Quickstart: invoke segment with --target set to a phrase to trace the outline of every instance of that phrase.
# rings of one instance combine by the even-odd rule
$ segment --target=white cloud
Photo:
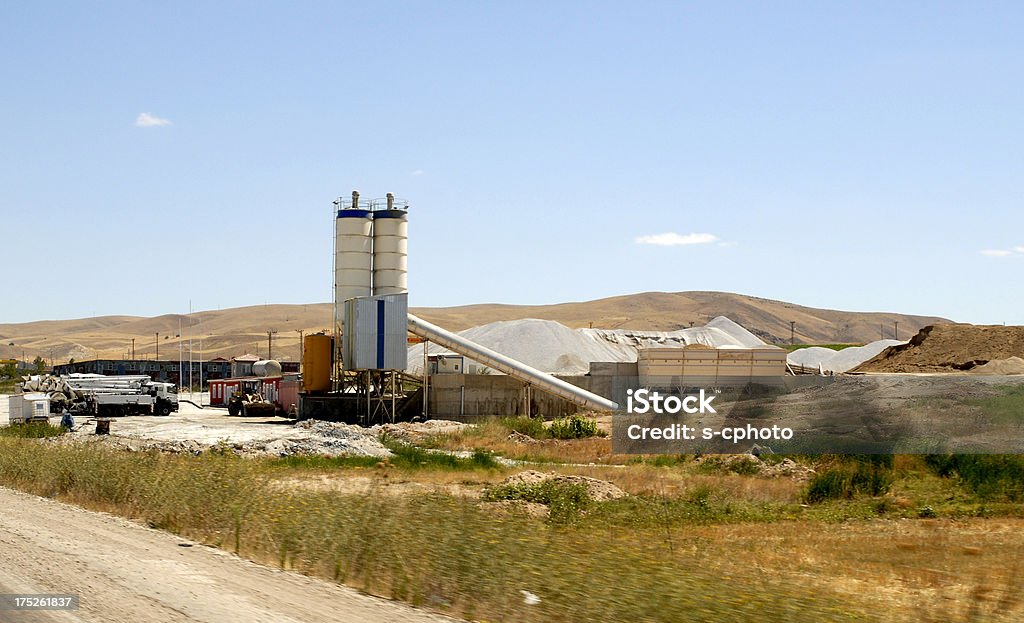
[[[636,244],[647,244],[661,246],[675,246],[688,245],[707,244],[716,242],[720,239],[713,234],[705,233],[693,233],[682,235],[672,232],[640,236],[635,239]]]
[[[137,127],[154,127],[170,125],[172,122],[168,119],[158,117],[147,112],[141,112],[136,118],[134,124]]]
[[[425,171],[422,169],[414,169],[410,174],[410,175],[415,176],[421,176],[425,174]]]
[[[980,254],[991,257],[1000,257],[1019,256],[1024,255],[1024,245],[1016,246],[1009,249],[984,249],[980,251]]]

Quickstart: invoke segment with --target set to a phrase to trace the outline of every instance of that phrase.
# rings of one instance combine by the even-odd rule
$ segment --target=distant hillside
[[[790,341],[790,321],[795,321],[796,341],[802,343],[865,343],[880,339],[880,326],[885,338],[892,338],[895,321],[899,323],[900,338],[907,339],[926,325],[951,321],[938,317],[909,315],[885,312],[851,312],[811,308],[790,303],[729,293],[699,292],[645,293],[620,296],[592,301],[540,306],[524,306],[487,304],[445,308],[419,308],[413,312],[432,322],[453,330],[459,330],[495,321],[533,317],[554,320],[571,327],[622,328],[657,330],[671,330],[702,324],[719,315],[727,316],[768,342],[781,343]]]
[[[881,325],[885,336],[890,338],[896,321],[905,340],[927,325],[951,321],[941,318],[881,312],[849,312],[811,308],[784,302],[720,292],[683,292],[679,293],[640,293],[590,301],[538,306],[484,304],[445,308],[414,308],[412,312],[442,327],[457,331],[495,321],[533,317],[558,321],[572,328],[584,327],[671,330],[702,324],[721,314],[728,317],[769,342],[789,342],[790,320],[796,323],[796,341],[804,343],[865,343],[879,339]],[[180,344],[187,357],[189,330],[187,315],[165,315],[156,317],[111,316],[63,321],[44,321],[16,324],[0,324],[0,359],[41,356],[61,363],[71,357],[78,359],[119,358],[131,353],[131,338],[135,338],[136,358],[154,358],[158,338],[161,359],[177,359]],[[328,303],[303,305],[263,305],[193,313],[191,332],[194,353],[204,358],[237,356],[246,352],[266,356],[268,347],[267,330],[274,330],[273,357],[292,360],[299,356],[299,331],[313,332],[330,329],[332,306]]]

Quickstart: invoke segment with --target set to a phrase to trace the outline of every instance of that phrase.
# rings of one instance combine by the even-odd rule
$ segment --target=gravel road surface
[[[175,536],[118,518],[0,487],[0,594],[53,593],[80,595],[78,611],[0,611],[3,623],[70,622],[136,623],[143,622],[199,622],[220,623],[232,621],[287,623],[311,622],[450,623],[455,620],[427,613],[399,603],[368,596],[343,586],[251,563],[219,550],[195,544]]]

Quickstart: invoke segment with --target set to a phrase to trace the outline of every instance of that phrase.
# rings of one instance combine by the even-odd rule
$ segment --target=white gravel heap
[[[838,351],[822,347],[811,347],[798,349],[788,354],[787,360],[790,364],[812,369],[820,369],[826,372],[844,373],[872,358],[890,346],[903,344],[907,342],[891,339],[884,339],[858,347],[848,347]]]
[[[638,347],[680,347],[692,344],[701,344],[718,348],[747,348],[766,345],[763,341],[736,323],[720,315],[704,326],[667,332],[620,329],[571,329],[555,321],[532,319],[496,322],[459,332],[461,336],[545,372],[566,375],[580,375],[588,373],[590,362],[636,362]],[[417,345],[408,349],[408,365],[411,373],[418,374],[423,370],[423,346]],[[433,354],[453,354],[439,346],[431,343],[428,353]],[[467,360],[468,372],[479,372],[480,368],[470,367]]]

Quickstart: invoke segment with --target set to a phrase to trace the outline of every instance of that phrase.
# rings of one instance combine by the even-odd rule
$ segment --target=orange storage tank
[[[333,338],[328,335],[320,334],[306,335],[304,340],[303,369],[303,392],[325,392],[331,390],[331,381]]]

